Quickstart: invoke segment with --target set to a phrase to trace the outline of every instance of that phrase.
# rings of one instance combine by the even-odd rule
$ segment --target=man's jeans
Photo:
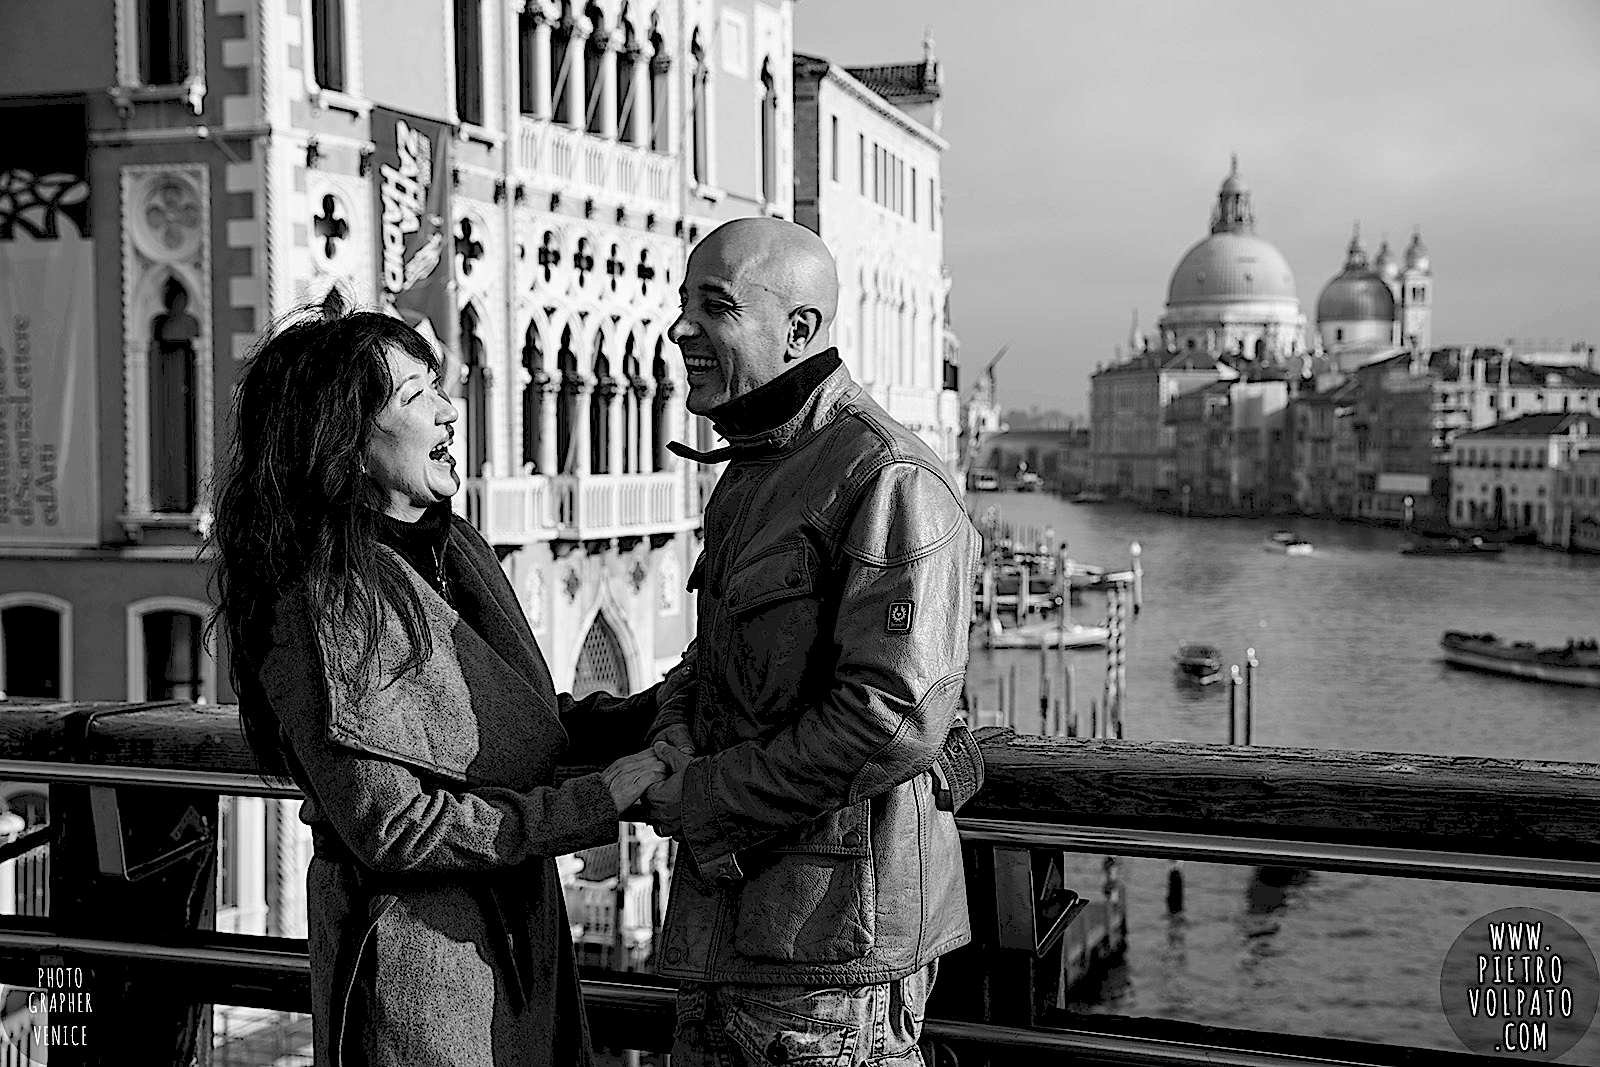
[[[847,989],[723,984],[687,983],[679,990],[672,1067],[922,1067],[923,1061],[918,1048],[926,1001],[936,975],[936,960],[922,970],[893,982]]]

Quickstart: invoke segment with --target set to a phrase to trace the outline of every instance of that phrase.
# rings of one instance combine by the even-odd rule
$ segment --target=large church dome
[[[1212,215],[1209,234],[1186,251],[1170,279],[1165,312],[1160,323],[1166,349],[1201,349],[1212,354],[1229,353],[1249,359],[1279,361],[1303,351],[1305,318],[1301,311],[1293,274],[1286,259],[1273,245],[1256,234],[1251,193],[1238,171],[1238,160],[1234,156],[1232,168],[1219,189]]]
[[[1293,274],[1286,259],[1271,243],[1251,233],[1221,232],[1209,235],[1186,252],[1173,274],[1169,286],[1168,305],[1269,300],[1297,300]]]

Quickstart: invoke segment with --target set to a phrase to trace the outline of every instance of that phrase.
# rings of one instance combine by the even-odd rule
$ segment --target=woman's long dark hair
[[[273,606],[292,590],[305,594],[316,624],[358,635],[360,656],[346,667],[363,677],[376,664],[386,605],[397,612],[410,644],[410,654],[393,669],[394,676],[419,667],[432,653],[418,595],[391,554],[377,550],[377,529],[386,499],[365,472],[364,460],[377,417],[394,390],[386,354],[396,348],[438,372],[440,363],[429,342],[401,320],[373,311],[349,311],[337,291],[322,306],[290,315],[261,342],[245,366],[234,394],[234,434],[217,496],[216,518],[211,537],[217,563],[212,577],[220,622],[228,641],[230,667],[245,736],[265,775],[287,776],[289,767],[276,716],[260,691],[256,675],[270,649]]]

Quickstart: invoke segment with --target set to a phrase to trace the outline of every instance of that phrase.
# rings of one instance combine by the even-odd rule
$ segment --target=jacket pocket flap
[[[736,568],[728,581],[726,604],[731,613],[744,613],[777,601],[811,594],[814,588],[814,570],[810,546],[805,541],[792,541]]]
[[[758,853],[772,856],[802,854],[825,856],[864,857],[870,855],[870,801],[863,801],[823,816],[796,832],[761,848]]]

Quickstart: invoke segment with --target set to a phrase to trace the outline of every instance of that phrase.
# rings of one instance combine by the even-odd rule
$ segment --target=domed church
[[[1431,342],[1432,275],[1430,257],[1418,230],[1407,248],[1403,267],[1392,258],[1386,239],[1381,245],[1374,261],[1369,264],[1357,225],[1349,245],[1344,270],[1328,282],[1319,297],[1316,310],[1317,331],[1321,346],[1343,370],[1365,361],[1359,357],[1402,345],[1426,352]]]
[[[1286,259],[1271,243],[1256,235],[1251,193],[1240,175],[1235,154],[1230,172],[1220,187],[1208,235],[1185,253],[1171,277],[1165,314],[1160,322],[1165,348],[1196,349],[1218,355],[1230,353],[1263,363],[1278,363],[1305,351],[1305,317],[1301,311],[1293,275]]]

